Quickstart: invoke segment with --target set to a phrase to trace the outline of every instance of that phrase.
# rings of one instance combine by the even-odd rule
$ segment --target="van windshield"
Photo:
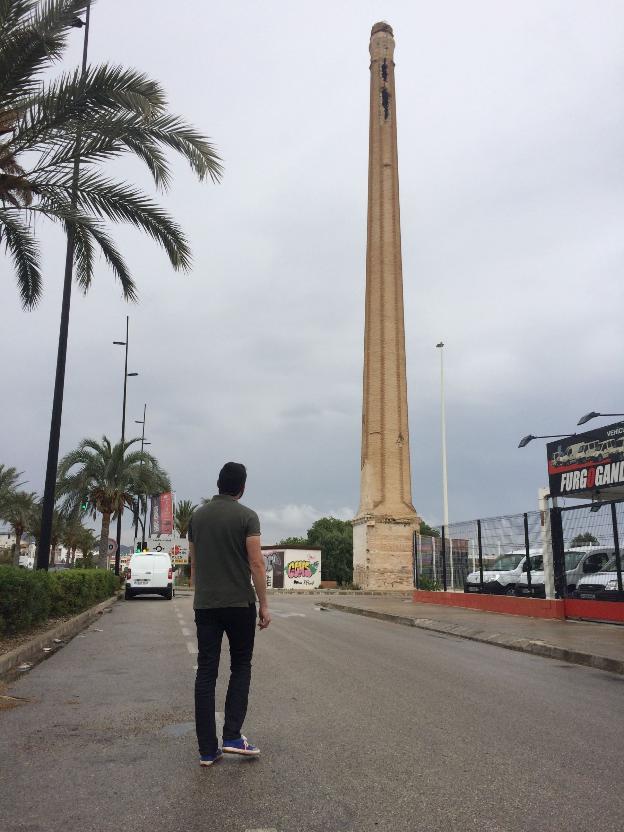
[[[571,570],[576,568],[583,557],[586,553],[584,551],[578,552],[573,552],[569,551],[565,553],[565,564],[566,570]]]
[[[516,568],[524,556],[521,554],[506,554],[498,557],[490,564],[486,567],[489,571],[510,571]]]

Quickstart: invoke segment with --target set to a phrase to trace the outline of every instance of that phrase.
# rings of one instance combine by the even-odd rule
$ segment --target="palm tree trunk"
[[[109,511],[102,514],[102,521],[100,541],[99,547],[98,566],[101,568],[108,568],[108,543],[111,515]]]
[[[19,566],[19,561],[21,549],[21,540],[22,532],[18,530],[15,530],[15,537],[16,539],[14,552],[13,563],[14,566]]]

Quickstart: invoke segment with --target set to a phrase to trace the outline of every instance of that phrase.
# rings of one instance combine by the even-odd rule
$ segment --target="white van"
[[[483,592],[489,594],[504,594],[513,595],[516,584],[522,574],[526,569],[525,563],[526,559],[525,549],[518,549],[498,556],[492,563],[484,564],[483,579]],[[469,593],[481,592],[480,579],[480,574],[478,570],[468,574],[464,586],[464,592]],[[538,550],[530,550],[532,568],[537,568],[538,558],[542,553]]]
[[[608,549],[597,546],[574,547],[564,551],[565,561],[565,576],[568,595],[574,594],[578,582],[583,575],[595,573],[602,569],[613,554],[613,549]],[[531,573],[531,588],[529,588],[527,573],[523,574],[517,582],[515,594],[519,596],[545,598],[545,577],[543,567]]]
[[[125,592],[125,599],[129,600],[140,594],[159,594],[170,601],[174,594],[173,569],[170,557],[167,553],[150,551],[133,554],[130,560],[126,581]]]

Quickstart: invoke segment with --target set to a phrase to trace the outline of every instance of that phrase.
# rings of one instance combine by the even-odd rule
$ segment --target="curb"
[[[508,649],[585,666],[604,671],[624,675],[624,661],[612,658],[561,647],[538,641],[495,633],[484,635],[482,631],[436,621],[431,619],[422,619],[354,607],[347,605],[329,602],[324,602],[323,606],[327,608],[402,625],[454,636],[468,640],[499,646]]]
[[[17,669],[22,663],[30,663],[34,666],[58,651],[64,644],[55,645],[53,639],[60,639],[64,641],[71,639],[117,602],[119,596],[116,594],[110,598],[84,611],[68,621],[63,622],[31,639],[12,651],[0,656],[0,682],[12,681],[22,675]],[[45,646],[54,648],[48,653],[43,652]]]

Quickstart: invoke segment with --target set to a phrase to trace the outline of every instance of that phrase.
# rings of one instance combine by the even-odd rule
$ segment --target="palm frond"
[[[5,250],[11,255],[16,273],[22,305],[27,309],[35,307],[40,298],[42,282],[41,277],[39,248],[30,230],[16,217],[11,215],[10,210],[0,208],[0,244],[4,242]]]
[[[42,73],[63,54],[69,32],[73,29],[75,18],[85,12],[88,0],[47,0],[43,2],[15,2],[4,0],[3,7],[5,14],[0,13],[0,101],[5,106],[35,92],[39,86]]]
[[[164,248],[174,268],[189,271],[191,264],[191,253],[187,240],[179,225],[159,206],[139,190],[129,185],[111,180],[96,172],[81,172],[77,195],[78,209],[113,222],[127,222],[144,231]],[[37,184],[37,191],[41,199],[41,209],[49,215],[66,216],[71,207],[72,178],[68,172],[60,176]]]

